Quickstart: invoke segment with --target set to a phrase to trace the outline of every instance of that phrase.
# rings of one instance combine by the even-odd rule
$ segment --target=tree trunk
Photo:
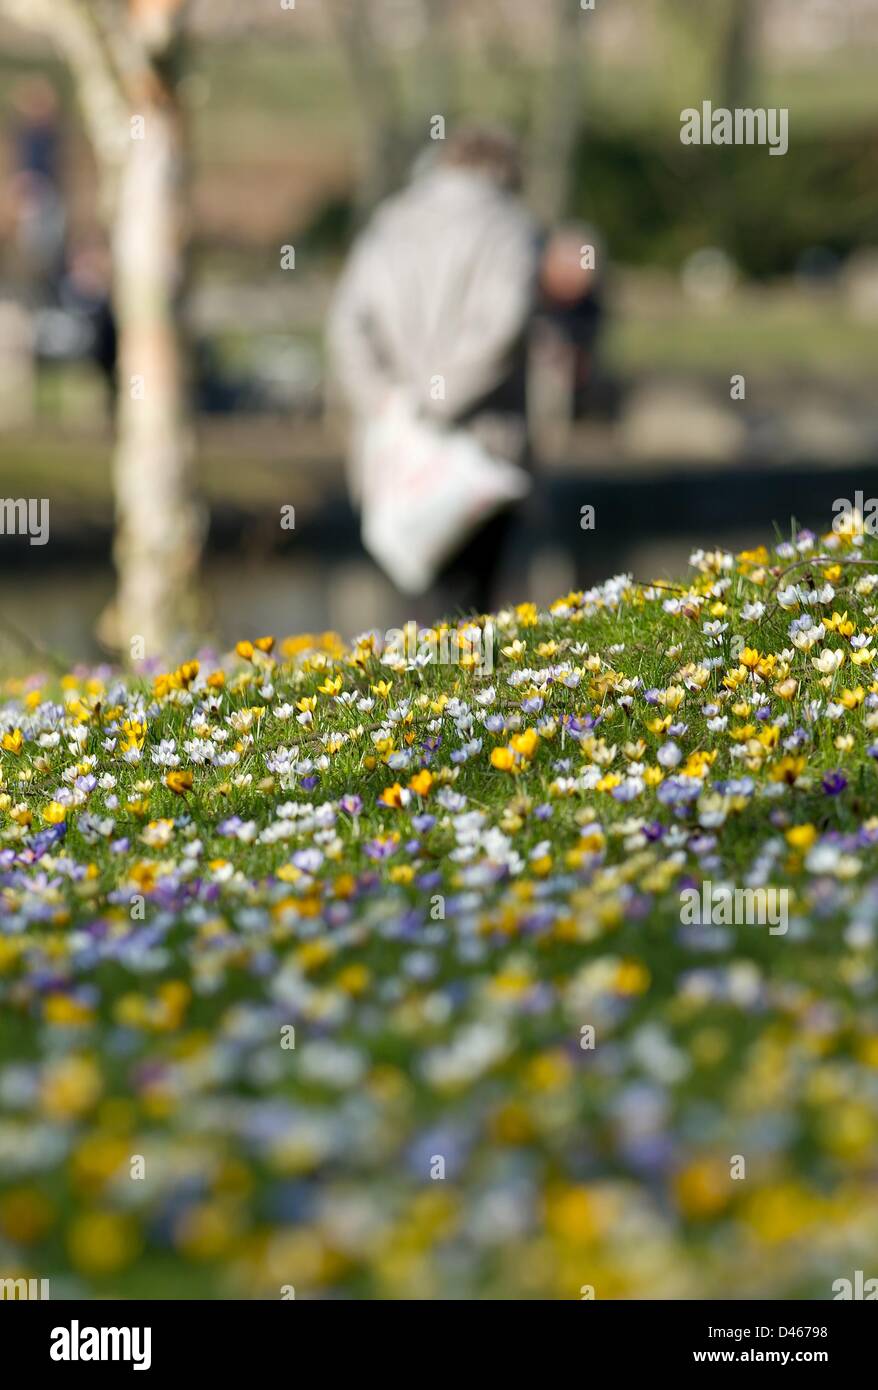
[[[134,138],[120,178],[113,238],[115,307],[119,332],[119,381],[114,483],[116,503],[115,561],[119,582],[114,607],[102,625],[101,636],[137,656],[140,636],[147,657],[165,653],[172,638],[193,630],[197,619],[197,575],[203,521],[192,494],[193,442],[186,404],[186,368],[179,302],[183,283],[182,222],[180,209],[182,154],[179,116],[170,103],[157,99],[136,113],[144,118],[143,139]]]
[[[753,0],[732,0],[727,29],[725,33],[721,58],[721,89],[724,106],[731,110],[748,105],[755,76],[758,16]]]
[[[330,12],[335,24],[336,34],[348,67],[360,115],[360,146],[359,169],[355,201],[357,221],[363,223],[377,204],[398,187],[406,171],[407,150],[405,119],[397,75],[382,49],[377,33],[372,0],[335,0]]]
[[[583,36],[591,15],[580,8],[579,0],[555,0],[555,23],[554,50],[548,58],[541,100],[536,113],[529,151],[528,188],[532,207],[545,226],[557,223],[567,211],[574,154],[582,123],[582,70]]]

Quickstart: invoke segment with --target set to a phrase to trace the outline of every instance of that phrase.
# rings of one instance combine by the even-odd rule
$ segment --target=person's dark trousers
[[[496,598],[496,583],[510,534],[515,526],[516,512],[514,508],[507,508],[494,516],[478,530],[448,564],[437,579],[438,599],[441,611],[449,617],[473,616],[491,611]]]

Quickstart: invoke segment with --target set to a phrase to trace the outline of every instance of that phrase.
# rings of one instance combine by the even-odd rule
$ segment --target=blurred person
[[[515,141],[501,129],[465,128],[417,159],[410,185],[379,208],[353,248],[331,308],[328,337],[331,365],[355,420],[348,476],[355,503],[361,495],[356,439],[364,424],[377,417],[393,394],[403,392],[419,418],[447,430],[465,430],[494,458],[527,467],[529,456],[526,419],[526,350],[535,289],[538,247],[536,229],[519,196],[520,164]],[[459,547],[436,579],[441,599],[453,612],[487,612],[515,510],[509,505],[486,521],[474,535],[461,535]],[[402,545],[416,544],[416,537],[399,537]]]
[[[44,76],[34,76],[24,80],[13,90],[12,99],[14,112],[13,139],[16,167],[19,171],[37,175],[56,187],[60,188],[61,143],[59,101],[52,84]]]
[[[31,77],[18,84],[12,95],[13,114],[11,136],[13,170],[9,189],[13,211],[14,237],[20,275],[38,301],[44,298],[61,273],[66,230],[66,212],[60,172],[61,158],[61,131],[59,102],[52,84],[44,77]]]
[[[103,379],[110,418],[114,419],[117,390],[117,332],[111,297],[111,269],[109,248],[104,237],[95,232],[78,238],[72,244],[57,279],[51,283],[33,313],[35,353],[38,361],[49,364],[89,361],[95,366]]]
[[[604,280],[600,269],[603,259],[603,250],[593,229],[583,225],[561,225],[547,236],[542,252],[539,275],[539,317],[542,326],[548,330],[548,349],[560,363],[567,376],[571,419],[580,419],[587,413],[591,403],[598,364],[598,345],[605,316]]]
[[[104,238],[96,234],[83,238],[73,246],[57,289],[57,300],[60,308],[82,323],[85,331],[85,354],[94,364],[104,379],[111,413],[115,414],[117,383],[117,333],[111,295],[112,273],[109,248]]]

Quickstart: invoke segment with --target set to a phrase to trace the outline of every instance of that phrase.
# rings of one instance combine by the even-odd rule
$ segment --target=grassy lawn
[[[878,335],[872,322],[854,320],[837,301],[796,294],[787,289],[744,288],[715,310],[698,310],[680,297],[662,299],[637,292],[637,276],[631,276],[627,306],[610,318],[606,353],[619,372],[664,370],[690,374],[748,372],[764,378],[794,372],[812,372],[817,380],[843,379],[850,384],[862,383],[869,399],[878,361]]]
[[[637,588],[622,577],[538,611],[533,604],[387,646],[367,636],[346,647],[334,634],[244,641],[224,658],[201,655],[172,672],[88,673],[7,683],[0,713],[0,1274],[51,1278],[53,1294],[296,1297],[831,1297],[832,1280],[861,1264],[878,1235],[875,950],[878,856],[874,667],[878,546],[860,536],[800,536],[772,551],[698,553],[677,588]],[[768,897],[725,903],[721,888],[771,892]],[[691,904],[711,892],[714,918],[700,923]]]

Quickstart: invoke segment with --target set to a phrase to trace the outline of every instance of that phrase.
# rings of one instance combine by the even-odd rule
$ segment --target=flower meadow
[[[878,907],[878,546],[853,522],[841,533],[796,532],[770,550],[697,552],[678,586],[617,577],[539,610],[527,602],[492,616],[494,662],[485,670],[486,619],[442,626],[456,659],[440,664],[417,651],[384,645],[377,634],[244,640],[223,660],[202,651],[173,671],[82,670],[6,683],[0,722],[0,1277],[49,1277],[53,1297],[252,1298],[832,1298],[832,1281],[874,1261],[878,1243],[878,1002],[874,977]],[[681,894],[705,881],[738,889],[771,885],[789,896],[789,930],[773,935],[765,924],[682,920]]]

